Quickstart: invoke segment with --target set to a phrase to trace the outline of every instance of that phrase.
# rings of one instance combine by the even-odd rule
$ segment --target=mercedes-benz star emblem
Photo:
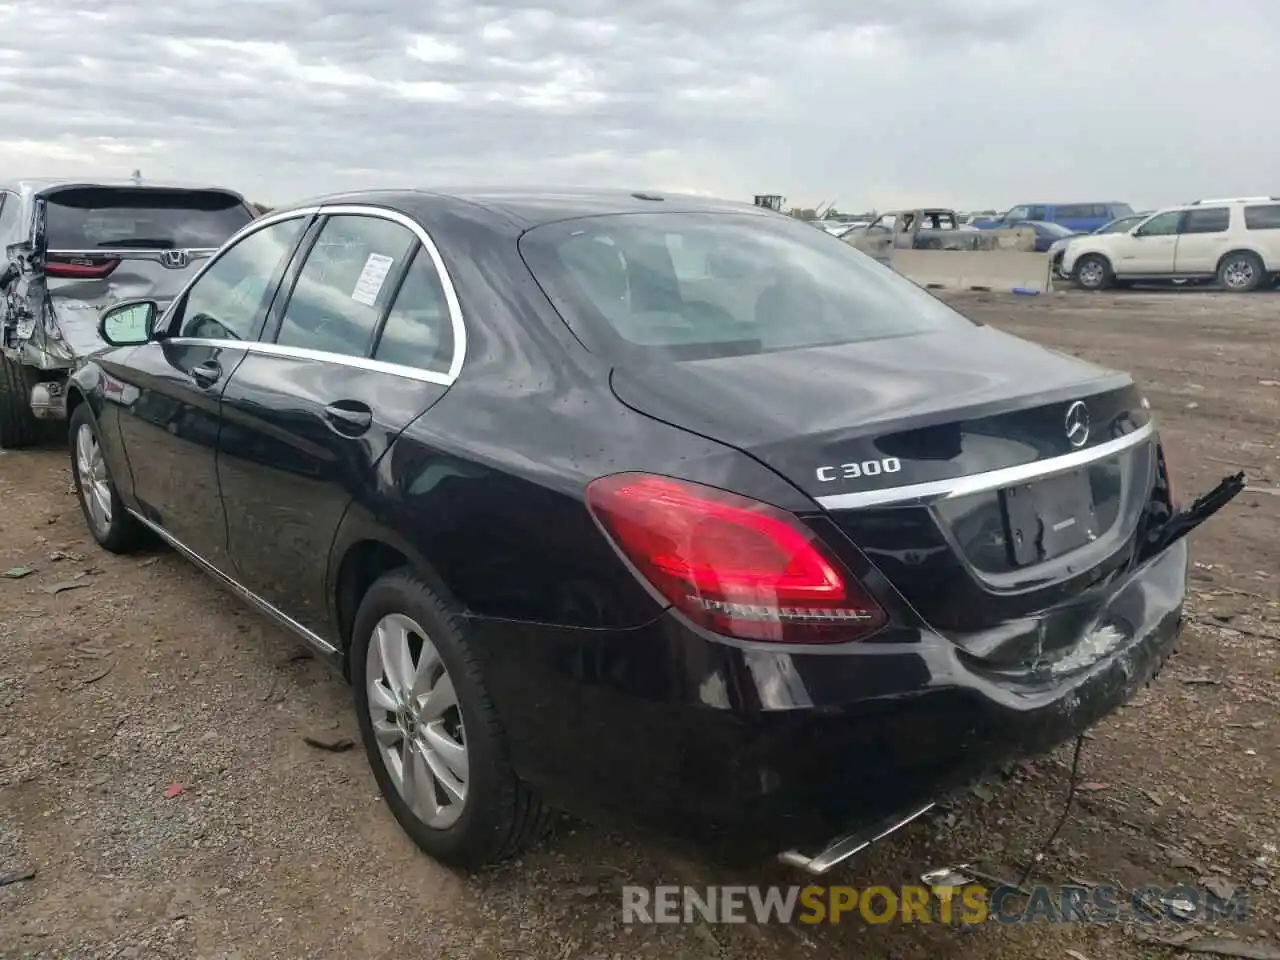
[[[1076,401],[1067,408],[1065,419],[1065,430],[1068,441],[1073,448],[1080,448],[1087,442],[1090,430],[1090,418],[1087,406],[1083,401]]]

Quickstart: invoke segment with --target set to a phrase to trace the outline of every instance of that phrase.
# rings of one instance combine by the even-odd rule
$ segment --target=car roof
[[[479,211],[487,213],[493,227],[502,224],[522,230],[544,223],[580,217],[628,213],[677,212],[735,213],[777,217],[786,215],[748,203],[662,191],[645,190],[514,187],[462,187],[454,188],[416,189],[409,188],[349,192],[325,195],[274,208],[272,216],[294,209],[333,204],[358,204],[378,206],[426,216],[446,208],[470,208],[472,215]]]
[[[41,178],[21,178],[6,182],[0,186],[25,197],[37,196],[63,189],[77,187],[123,187],[139,189],[198,190],[207,190],[227,193],[244,199],[243,195],[237,191],[224,186],[213,184],[168,181],[136,180],[128,178],[100,177],[88,177],[84,178],[64,177],[60,178],[45,177]]]

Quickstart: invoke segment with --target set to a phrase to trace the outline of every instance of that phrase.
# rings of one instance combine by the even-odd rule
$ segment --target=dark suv
[[[133,180],[121,181],[22,180],[0,188],[0,358],[0,448],[21,448],[37,440],[39,420],[65,418],[65,378],[85,357],[105,347],[96,332],[99,310],[119,300],[144,296],[163,303],[171,299],[191,277],[200,264],[256,214],[239,193],[221,188],[154,184]]]

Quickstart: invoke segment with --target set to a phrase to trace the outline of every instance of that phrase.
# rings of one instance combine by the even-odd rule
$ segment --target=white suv
[[[1101,290],[1116,284],[1137,281],[1194,280],[1216,279],[1223,288],[1233,292],[1247,292],[1260,288],[1280,275],[1280,197],[1260,200],[1204,201],[1159,211],[1124,232],[1073,237],[1063,254],[1062,271],[1084,290]]]

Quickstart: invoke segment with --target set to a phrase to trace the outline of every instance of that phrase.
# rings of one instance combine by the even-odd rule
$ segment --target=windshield
[[[1042,222],[1040,229],[1047,235],[1052,237],[1063,238],[1076,235],[1076,232],[1057,223],[1049,222]]]
[[[53,250],[90,250],[102,248],[174,249],[219,247],[233,234],[252,219],[252,215],[240,199],[233,194],[218,191],[170,190],[155,188],[113,188],[91,187],[59,191],[48,198],[46,218],[46,246]]]
[[[535,277],[571,329],[588,348],[614,363],[658,358],[683,359],[726,356],[839,344],[973,326],[972,322],[897,273],[844,243],[835,243],[803,224],[782,218],[747,214],[678,212],[587,217],[536,226],[520,239],[520,250]]]
[[[1123,217],[1133,215],[1134,211],[1131,206],[1125,203],[1110,203],[1111,212],[1118,217]]]

